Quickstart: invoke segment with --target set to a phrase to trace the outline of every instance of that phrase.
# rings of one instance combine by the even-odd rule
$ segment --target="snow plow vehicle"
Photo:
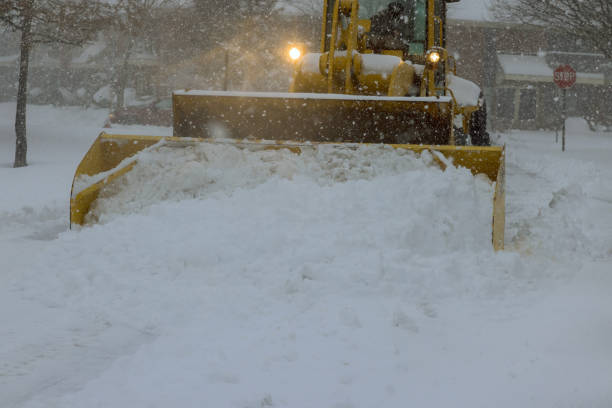
[[[451,0],[325,0],[323,5],[322,32],[319,52],[305,52],[297,46],[289,51],[296,66],[288,93],[208,91],[185,90],[173,92],[173,137],[162,137],[100,134],[76,171],[71,200],[71,224],[84,224],[90,207],[106,184],[130,171],[137,162],[137,152],[162,145],[180,147],[201,143],[229,143],[246,149],[287,149],[298,154],[304,149],[323,144],[349,148],[362,144],[383,144],[416,152],[430,151],[442,169],[450,163],[470,169],[473,174],[484,174],[496,185],[493,200],[492,241],[494,249],[503,249],[505,216],[505,167],[503,147],[491,146],[486,127],[486,110],[480,89],[477,85],[456,75],[456,64],[445,48],[446,3]]]

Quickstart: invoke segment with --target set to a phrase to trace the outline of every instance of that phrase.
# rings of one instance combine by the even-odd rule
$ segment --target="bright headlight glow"
[[[435,64],[436,63],[440,61],[440,55],[439,53],[434,51],[434,52],[429,53],[427,57],[429,61],[430,62]]]
[[[290,58],[295,61],[301,57],[301,51],[296,47],[294,47],[290,49],[289,54]]]

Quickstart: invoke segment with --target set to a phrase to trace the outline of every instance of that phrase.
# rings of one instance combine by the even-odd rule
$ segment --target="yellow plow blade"
[[[322,143],[307,143],[291,141],[216,141],[211,139],[125,135],[114,135],[102,133],[96,140],[81,162],[76,171],[72,187],[70,207],[70,225],[83,225],[92,203],[96,200],[101,189],[108,183],[130,171],[136,163],[137,153],[154,145],[184,147],[202,143],[222,143],[254,150],[287,149],[299,155],[304,149],[313,149]],[[492,228],[492,244],[497,251],[504,248],[505,208],[505,162],[504,147],[441,146],[400,144],[391,144],[393,148],[411,150],[418,154],[428,150],[443,170],[447,166],[439,155],[451,160],[453,164],[470,169],[474,175],[481,174],[486,175],[491,181],[496,183],[493,201]],[[344,148],[356,148],[360,144],[338,143],[324,143]]]
[[[286,140],[301,142],[336,142],[397,144],[403,143],[451,145],[453,113],[452,97],[396,97],[303,93],[235,92],[201,91],[176,91],[173,96],[174,136],[203,138],[210,137],[229,137],[237,139],[263,139]]]

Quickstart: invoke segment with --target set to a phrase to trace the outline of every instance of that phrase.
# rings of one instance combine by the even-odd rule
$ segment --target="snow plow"
[[[494,249],[503,249],[505,214],[505,171],[504,148],[491,146],[486,128],[486,109],[478,85],[456,76],[455,62],[445,49],[446,0],[363,1],[353,0],[324,0],[320,53],[306,53],[298,46],[289,51],[295,67],[289,93],[204,91],[184,90],[173,93],[173,137],[162,137],[100,134],[76,171],[71,198],[71,224],[84,224],[91,206],[105,185],[129,172],[138,160],[137,152],[161,146],[182,147],[204,143],[230,143],[236,147],[253,150],[286,149],[297,154],[324,144],[347,148],[365,144],[383,144],[417,153],[429,151],[442,169],[451,164],[468,168],[474,175],[483,174],[496,185],[493,200],[492,241]]]

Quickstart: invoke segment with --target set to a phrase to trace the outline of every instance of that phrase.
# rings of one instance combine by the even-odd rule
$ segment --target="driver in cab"
[[[408,0],[403,2],[396,1],[391,3],[384,9],[371,17],[371,26],[369,38],[369,46],[375,53],[379,53],[383,50],[406,50],[411,39],[408,34],[413,31],[413,20],[412,16],[414,7],[413,0]]]

